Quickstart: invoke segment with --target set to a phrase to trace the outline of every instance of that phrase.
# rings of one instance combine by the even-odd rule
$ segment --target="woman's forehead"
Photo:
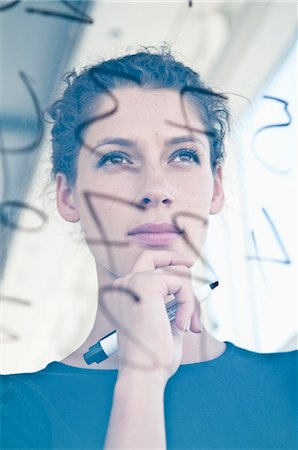
[[[189,100],[181,97],[179,91],[167,89],[148,89],[133,87],[127,87],[112,91],[112,95],[102,95],[98,102],[94,106],[93,113],[94,117],[104,115],[106,116],[102,119],[95,120],[88,133],[90,138],[93,131],[96,129],[95,133],[100,134],[102,138],[116,134],[125,138],[127,134],[136,137],[141,133],[146,135],[151,134],[164,136],[164,139],[169,139],[175,136],[191,135],[208,143],[208,139],[204,132],[205,128],[198,112]]]
[[[196,114],[192,103],[187,96],[181,94],[178,90],[165,88],[157,89],[127,86],[123,88],[114,90],[101,95],[98,102],[96,102],[95,107],[98,110],[105,109],[109,106],[112,110],[111,106],[116,109],[115,113],[128,112],[132,114],[136,111],[143,110],[144,113],[148,112],[148,114],[152,113],[156,114],[157,110],[162,114],[171,114],[171,112],[178,115],[184,115],[184,110],[193,110],[194,114]]]

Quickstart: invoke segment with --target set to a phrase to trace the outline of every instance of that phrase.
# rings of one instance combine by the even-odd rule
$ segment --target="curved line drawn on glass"
[[[6,4],[0,5],[0,12],[7,10],[14,7],[15,6],[22,1],[20,0],[15,0],[13,1],[7,2]]]
[[[91,201],[92,197],[103,198],[116,202],[129,205],[134,206],[139,209],[145,209],[145,207],[132,202],[129,202],[123,199],[111,196],[111,195],[88,191],[84,191],[83,194],[85,198],[89,211],[96,225],[99,232],[103,237],[103,239],[87,238],[87,243],[98,244],[104,244],[105,248],[107,252],[110,266],[110,270],[115,273],[116,271],[115,261],[110,246],[130,246],[129,242],[117,241],[111,241],[107,239],[106,232],[103,226],[98,214],[93,206]]]
[[[263,98],[269,100],[273,100],[280,103],[284,106],[284,111],[287,116],[287,121],[274,124],[269,124],[262,127],[257,130],[254,134],[252,138],[252,149],[255,156],[260,163],[269,170],[274,172],[274,173],[283,175],[289,173],[292,169],[288,169],[282,170],[277,168],[265,161],[259,154],[256,147],[256,140],[259,134],[263,132],[268,129],[270,129],[290,126],[292,122],[292,117],[288,109],[288,102],[280,98],[268,95],[264,95]]]
[[[77,125],[75,129],[75,139],[79,142],[80,146],[81,146],[90,151],[91,153],[96,152],[96,148],[89,146],[82,136],[85,129],[94,123],[100,120],[102,120],[114,114],[118,109],[118,101],[116,97],[110,90],[106,91],[106,95],[110,96],[114,103],[114,106],[107,112],[99,114],[88,119]]]
[[[0,202],[0,226],[7,227],[16,230],[28,232],[33,232],[40,231],[44,226],[48,219],[47,214],[41,210],[24,202],[16,200],[4,200]],[[29,228],[20,227],[17,223],[13,221],[12,216],[15,217],[15,216],[11,214],[11,209],[21,209],[30,211],[37,215],[43,221],[39,227]],[[9,185],[10,181],[9,172],[9,167],[6,159],[10,152],[6,150],[2,144],[2,133],[0,133],[0,137],[1,145],[0,147],[1,163],[3,170],[3,199],[7,198],[7,192],[9,192]],[[10,155],[14,154],[13,151]]]
[[[124,365],[142,370],[153,370],[157,368],[162,367],[167,368],[167,365],[163,365],[161,361],[158,361],[154,352],[153,352],[142,343],[138,337],[138,336],[131,332],[131,330],[123,326],[119,320],[113,315],[107,306],[107,302],[104,301],[104,296],[106,292],[111,291],[121,292],[127,294],[131,297],[134,302],[140,302],[141,298],[133,291],[131,289],[118,286],[118,287],[110,285],[102,287],[99,291],[99,300],[101,303],[102,310],[108,319],[114,324],[116,329],[121,331],[129,340],[133,341],[135,345],[141,349],[152,361],[152,365],[142,364],[134,362],[126,358],[122,358],[121,363]],[[165,309],[165,315],[166,313],[166,307]]]
[[[9,153],[11,154],[28,152],[37,149],[42,140],[44,133],[44,122],[42,116],[42,112],[38,98],[31,85],[26,74],[22,71],[19,71],[19,74],[24,84],[28,91],[33,103],[36,116],[37,124],[37,129],[36,136],[33,142],[27,145],[22,148],[13,149],[13,148],[7,149],[9,148],[2,148],[1,151],[3,153]]]
[[[0,327],[0,333],[4,334],[4,335],[8,336],[9,340],[8,342],[11,341],[18,341],[19,339],[19,335],[12,331],[8,328],[2,325]],[[7,340],[3,340],[2,338],[0,342],[2,343],[6,341],[7,343]]]
[[[256,255],[249,255],[246,259],[250,260],[254,260],[270,262],[281,264],[290,264],[291,262],[287,252],[283,243],[275,226],[266,209],[263,207],[261,210],[263,213],[269,224],[273,234],[275,238],[278,243],[282,253],[283,253],[285,259],[281,259],[261,256],[257,253]],[[257,247],[255,244],[255,248],[257,249]]]
[[[140,74],[127,73],[110,69],[94,67],[90,69],[90,77],[92,81],[97,88],[102,89],[102,95],[107,95],[113,100],[114,106],[108,111],[94,116],[84,121],[77,126],[75,130],[75,139],[85,148],[92,152],[97,150],[87,144],[82,137],[84,130],[91,125],[96,122],[104,119],[114,114],[118,109],[119,103],[116,96],[114,95],[113,91],[106,87],[104,83],[97,78],[100,74],[109,75],[115,75],[133,82],[140,86],[142,84],[140,80]]]
[[[189,131],[193,133],[194,133],[204,134],[208,136],[212,136],[215,134],[211,131],[205,130],[193,127],[189,125],[185,125],[179,124],[176,122],[170,120],[166,120],[166,123],[170,125],[172,125],[178,128]]]
[[[6,301],[10,303],[16,303],[17,305],[26,306],[30,306],[31,302],[27,300],[22,299],[15,297],[3,295],[0,294],[0,302],[2,301]],[[8,328],[4,326],[1,323],[0,328],[0,332],[6,335],[11,339],[9,340],[15,340],[15,341],[19,339],[19,335],[13,332]],[[2,338],[1,340],[1,344],[3,342]]]
[[[193,250],[194,254],[198,257],[205,267],[209,270],[209,273],[213,273],[214,278],[211,280],[207,278],[198,276],[194,276],[193,278],[195,281],[199,281],[210,284],[217,278],[217,276],[214,270],[211,265],[208,261],[202,254],[193,244],[188,237],[186,232],[183,229],[182,237],[189,247]],[[181,212],[175,213],[172,217],[173,223],[176,227],[180,229],[177,219],[178,215],[183,217],[187,216],[198,220],[203,227],[207,227],[209,222],[208,218],[206,218],[198,214],[187,212]]]
[[[10,181],[9,176],[9,168],[7,160],[7,156],[3,150],[4,148],[3,143],[1,125],[1,121],[0,124],[0,150],[1,164],[3,176],[2,179],[2,197],[3,199],[7,198],[7,194],[9,191],[9,185]],[[1,206],[1,201],[0,204]]]
[[[227,100],[227,97],[223,94],[213,92],[208,90],[204,88],[200,88],[192,86],[184,86],[180,91],[180,102],[181,108],[185,123],[184,125],[175,123],[175,122],[167,120],[167,123],[187,130],[193,133],[197,132],[198,133],[204,134],[211,138],[215,138],[216,134],[213,130],[209,129],[200,129],[193,127],[189,125],[189,120],[187,114],[185,102],[185,95],[188,93],[195,93],[200,94],[204,96],[210,96],[219,98],[223,100]]]
[[[256,238],[255,235],[254,230],[251,230],[251,235],[254,249],[257,256],[256,261],[257,259],[259,269],[261,276],[261,277],[266,288],[268,294],[270,295],[270,288],[267,282],[266,276],[264,270],[261,260],[259,257],[259,251]]]
[[[23,299],[16,297],[11,296],[3,295],[0,294],[0,301],[7,301],[11,303],[15,303],[26,306],[30,306],[31,305],[31,301]]]
[[[24,202],[16,200],[12,201],[8,200],[0,203],[0,223],[2,226],[11,228],[19,231],[30,232],[34,232],[41,231],[45,225],[48,220],[47,214],[41,210]],[[9,212],[10,208],[13,208],[27,210],[36,214],[42,220],[41,224],[37,227],[30,228],[26,227],[22,227],[12,221]],[[7,211],[4,209],[7,208]]]
[[[73,5],[68,1],[64,0],[60,0],[60,3],[66,6],[72,13],[66,13],[59,11],[55,11],[53,10],[30,7],[26,7],[25,10],[27,13],[31,13],[64,19],[69,20],[76,21],[85,24],[93,24],[94,20],[90,16]]]

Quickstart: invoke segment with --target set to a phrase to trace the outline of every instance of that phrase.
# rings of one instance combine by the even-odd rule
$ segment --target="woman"
[[[206,87],[197,74],[174,59],[169,52],[158,53],[146,51],[98,64],[68,79],[68,86],[60,100],[53,105],[53,175],[56,179],[58,212],[68,222],[80,222],[96,265],[99,289],[98,308],[94,325],[85,343],[61,362],[53,362],[38,373],[5,376],[4,389],[8,405],[4,408],[5,442],[18,448],[123,448],[127,449],[156,448],[198,449],[203,448],[295,448],[295,368],[297,352],[259,354],[216,339],[204,328],[200,320],[200,306],[191,285],[191,268],[200,255],[206,237],[209,214],[217,214],[223,207],[222,165],[224,158],[224,138],[229,116],[225,97]],[[101,338],[117,328],[118,352],[98,364],[87,365],[83,355]],[[173,298],[178,305],[175,320],[169,321],[165,306]]]

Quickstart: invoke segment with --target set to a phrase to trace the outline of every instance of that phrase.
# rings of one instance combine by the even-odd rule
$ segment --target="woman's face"
[[[207,228],[202,219],[208,220],[209,214],[217,213],[222,207],[224,199],[222,188],[221,167],[213,176],[210,164],[210,149],[207,136],[203,133],[191,131],[182,125],[187,125],[197,130],[204,130],[203,124],[191,105],[186,101],[187,124],[181,106],[179,92],[165,89],[157,90],[130,87],[113,91],[118,101],[118,108],[115,113],[90,125],[85,134],[85,142],[80,151],[77,163],[77,178],[74,188],[66,201],[62,193],[64,183],[58,184],[58,197],[59,211],[67,220],[74,221],[80,220],[90,249],[98,264],[106,268],[117,276],[122,276],[129,273],[136,259],[145,248],[154,251],[165,249],[174,249],[196,260],[205,239]],[[183,233],[152,234],[144,233],[129,235],[134,228],[147,223],[159,224],[164,223],[176,225]],[[99,115],[112,109],[114,104],[110,96],[102,96],[94,115]],[[63,202],[71,206],[72,216],[69,211],[66,215]]]

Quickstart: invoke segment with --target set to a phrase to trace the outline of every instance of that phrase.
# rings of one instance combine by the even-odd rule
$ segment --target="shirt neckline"
[[[82,373],[96,373],[94,374],[103,373],[114,374],[118,373],[118,369],[92,369],[87,367],[85,368],[73,366],[68,365],[58,361],[54,361],[49,363],[44,370],[58,371],[61,373],[75,373],[73,372]],[[222,354],[215,358],[211,360],[192,363],[185,364],[181,364],[177,371],[183,370],[187,370],[191,368],[198,367],[214,366],[222,363],[226,361],[232,354],[235,348],[234,344],[228,341],[223,341],[226,345],[226,349]]]

